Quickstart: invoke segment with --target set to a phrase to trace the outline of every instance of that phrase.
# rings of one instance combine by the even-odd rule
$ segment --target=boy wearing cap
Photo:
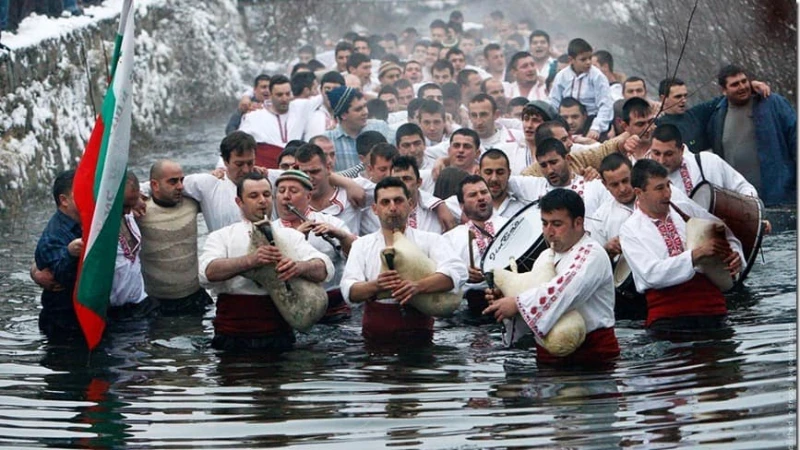
[[[278,221],[273,222],[274,228],[291,228],[303,233],[310,244],[316,249],[330,258],[334,267],[334,277],[324,284],[328,297],[328,308],[320,323],[338,323],[350,316],[350,308],[342,297],[339,286],[347,256],[356,237],[342,220],[334,216],[313,210],[310,206],[311,194],[313,187],[312,181],[308,175],[298,170],[287,170],[278,177],[275,183],[275,199]]]

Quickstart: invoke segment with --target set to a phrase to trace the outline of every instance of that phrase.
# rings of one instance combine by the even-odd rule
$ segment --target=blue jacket
[[[797,156],[797,115],[791,104],[783,97],[777,94],[773,94],[766,98],[757,95],[753,96],[753,117],[760,164],[762,185],[759,189],[759,194],[765,205],[796,204],[797,180],[796,166]],[[713,151],[724,159],[725,155],[722,144],[723,130],[728,107],[727,99],[723,98],[717,105],[709,121],[707,130]]]

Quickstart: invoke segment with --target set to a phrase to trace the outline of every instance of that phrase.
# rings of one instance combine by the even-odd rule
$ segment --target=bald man
[[[142,235],[141,263],[146,292],[149,297],[158,299],[161,306],[161,313],[167,315],[190,314],[203,314],[212,301],[207,292],[200,286],[198,278],[197,229],[197,215],[200,207],[196,201],[183,195],[183,184],[184,176],[181,166],[176,162],[164,159],[156,161],[151,168],[149,184],[151,196],[146,203],[146,214],[136,219]]]

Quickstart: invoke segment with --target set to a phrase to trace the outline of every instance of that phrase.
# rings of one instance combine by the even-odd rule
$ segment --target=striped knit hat
[[[345,86],[340,86],[329,91],[327,94],[334,116],[338,119],[343,114],[347,112],[354,97],[355,97],[357,90],[353,88]]]
[[[313,190],[313,185],[309,176],[305,173],[301,171],[292,169],[284,171],[277,179],[275,183],[276,188],[283,181],[288,180],[292,180],[296,181],[300,183],[309,190]]]

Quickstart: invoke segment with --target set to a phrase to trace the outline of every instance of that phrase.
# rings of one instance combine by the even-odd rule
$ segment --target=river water
[[[53,210],[52,199],[33,199],[20,215],[0,224],[4,244],[0,250],[0,448],[48,447],[69,448],[229,448],[282,447],[340,449],[367,448],[679,448],[760,449],[796,446],[796,224],[764,239],[764,262],[756,264],[744,289],[729,297],[732,336],[684,343],[656,342],[645,333],[642,322],[620,321],[615,329],[623,352],[615,367],[600,371],[539,369],[528,350],[502,348],[499,328],[492,324],[476,325],[464,315],[436,323],[435,345],[426,349],[366,349],[360,335],[360,313],[341,326],[316,326],[309,335],[299,335],[296,349],[278,357],[232,356],[209,349],[213,311],[201,318],[159,318],[148,324],[128,324],[114,328],[94,354],[64,344],[47,342],[38,330],[39,290],[29,279],[28,272],[37,238]],[[161,135],[157,148],[138,148],[131,163],[142,178],[152,158],[168,156],[180,161],[188,173],[213,167],[225,116],[197,120]]]

